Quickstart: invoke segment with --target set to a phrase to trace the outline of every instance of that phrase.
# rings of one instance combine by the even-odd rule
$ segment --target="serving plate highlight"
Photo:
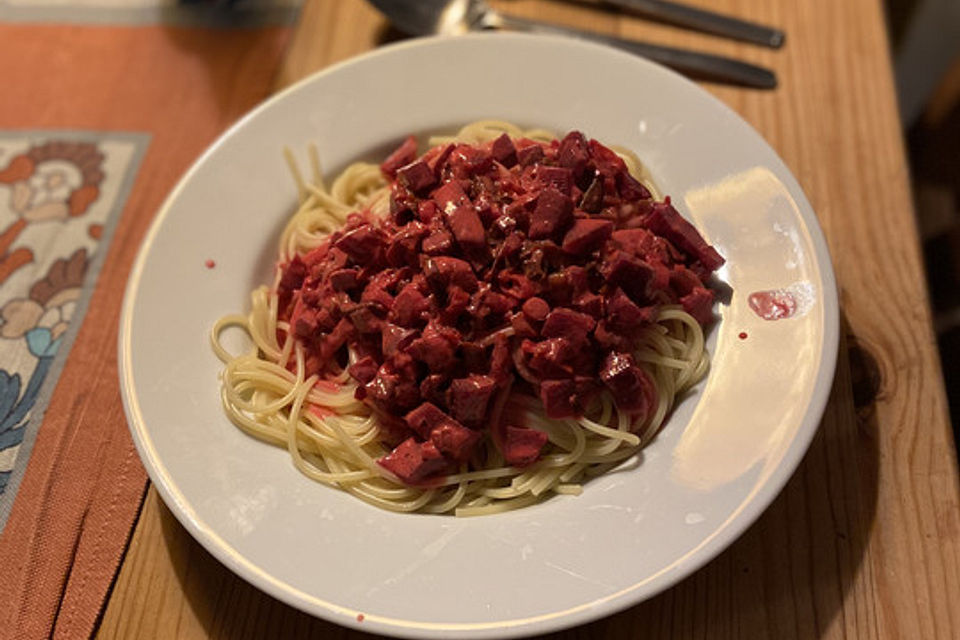
[[[728,108],[692,83],[650,62],[598,45],[544,36],[478,34],[464,37],[417,40],[380,49],[317,74],[267,101],[231,128],[198,159],[166,201],[149,232],[130,277],[121,318],[119,349],[122,393],[134,441],[151,478],[170,509],[197,540],[231,570],[274,597],[336,623],[400,637],[499,638],[542,633],[589,621],[631,606],[671,586],[716,556],[755,520],[792,475],[816,430],[832,383],[838,338],[836,290],[828,253],[814,213],[793,176],[760,136]],[[279,233],[297,197],[281,155],[284,145],[299,151],[316,142],[324,168],[331,174],[357,158],[380,159],[408,134],[453,133],[466,122],[494,117],[562,133],[575,128],[603,142],[628,147],[642,159],[656,183],[728,261],[718,274],[727,289],[718,308],[719,321],[709,333],[712,371],[678,406],[654,442],[621,468],[589,482],[579,497],[559,496],[516,512],[468,519],[382,512],[346,494],[312,482],[295,469],[286,451],[252,439],[231,424],[220,407],[218,373],[222,367],[209,346],[209,330],[218,317],[249,309],[249,291],[270,279]],[[778,289],[803,292],[794,317],[764,321],[748,305],[750,293]]]

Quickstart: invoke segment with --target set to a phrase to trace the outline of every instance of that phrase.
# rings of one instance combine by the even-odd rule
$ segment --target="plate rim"
[[[191,164],[161,204],[142,240],[128,277],[120,313],[118,339],[118,373],[125,416],[138,454],[151,480],[170,511],[204,549],[250,585],[303,612],[349,628],[404,638],[511,638],[551,632],[583,624],[611,615],[662,593],[708,564],[743,535],[772,503],[795,474],[820,426],[835,376],[839,344],[839,302],[832,260],[816,213],[789,167],[760,133],[731,107],[692,81],[660,65],[604,45],[557,36],[508,33],[475,33],[458,36],[439,36],[416,38],[386,45],[336,63],[315,72],[260,102],[215,138]],[[318,598],[277,578],[242,555],[200,518],[158,457],[140,408],[133,377],[131,339],[134,309],[143,272],[155,240],[179,196],[212,154],[247,124],[276,103],[333,73],[408,48],[438,46],[444,42],[474,40],[494,37],[602,49],[608,54],[623,56],[695,91],[749,129],[783,171],[781,177],[796,202],[801,220],[806,223],[820,278],[823,338],[818,354],[822,361],[797,433],[784,451],[778,467],[790,471],[771,476],[753,491],[706,539],[685,556],[656,573],[613,594],[563,610],[530,617],[479,623],[436,623],[402,620],[360,611]],[[631,594],[652,580],[660,580],[654,590],[638,596]]]

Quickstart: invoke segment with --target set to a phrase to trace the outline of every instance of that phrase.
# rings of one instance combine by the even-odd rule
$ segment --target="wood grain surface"
[[[595,9],[547,0],[515,0],[495,4],[517,15],[545,17],[599,31],[731,55],[776,69],[781,85],[769,92],[703,85],[748,120],[778,152],[799,180],[819,217],[832,253],[840,290],[843,335],[836,379],[819,433],[794,477],[762,517],[723,554],[673,589],[620,614],[550,637],[723,639],[734,638],[960,638],[960,507],[957,466],[930,319],[880,0],[698,0],[690,2],[780,26],[788,32],[786,46],[779,52],[686,32]],[[370,636],[311,618],[267,596],[235,577],[192,540],[151,489],[98,632],[100,638],[361,638]],[[364,1],[308,1],[278,80],[278,89],[316,70],[398,37]]]

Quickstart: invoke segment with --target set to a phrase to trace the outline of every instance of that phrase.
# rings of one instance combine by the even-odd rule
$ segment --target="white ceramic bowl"
[[[540,633],[589,621],[636,604],[681,580],[718,554],[754,521],[792,475],[817,427],[832,383],[838,336],[836,291],[827,250],[813,212],[791,173],[757,133],[725,106],[679,75],[613,49],[564,39],[500,34],[414,41],[388,47],[333,67],[272,98],[230,129],[192,167],[158,213],[131,275],[123,308],[119,349],[124,400],[134,439],[152,480],[179,521],[219,560],[252,584],[295,607],[346,626],[403,637],[492,638]],[[358,158],[380,158],[408,133],[451,132],[466,122],[490,116],[564,132],[575,128],[606,143],[630,147],[647,163],[657,184],[728,260],[718,276],[733,289],[708,340],[714,362],[708,378],[680,405],[656,440],[633,462],[588,484],[580,497],[559,497],[517,512],[471,519],[387,513],[301,476],[284,451],[247,437],[224,418],[219,401],[218,362],[208,346],[208,331],[218,316],[248,309],[248,291],[269,279],[278,233],[296,198],[280,150],[317,142],[324,167],[335,170]],[[796,318],[771,322],[759,319],[746,305],[749,292],[790,286],[809,292],[809,303]]]

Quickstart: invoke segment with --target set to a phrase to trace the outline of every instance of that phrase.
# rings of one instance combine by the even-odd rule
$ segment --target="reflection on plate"
[[[484,34],[459,38],[421,40],[389,47],[318,74],[267,102],[226,133],[190,170],[158,214],[130,278],[121,321],[121,383],[131,429],[142,459],[163,498],[191,534],[232,570],[264,591],[300,609],[344,625],[404,637],[485,638],[527,635],[579,624],[630,606],[672,585],[714,557],[758,517],[794,471],[817,427],[832,382],[838,334],[836,294],[830,263],[814,214],[788,169],[748,125],[695,85],[650,63],[601,46],[547,37]],[[277,235],[296,198],[280,152],[317,142],[325,169],[335,171],[357,156],[380,157],[409,133],[452,131],[465,122],[491,117],[563,131],[576,128],[602,141],[631,148],[647,164],[654,180],[728,260],[719,275],[731,288],[708,343],[714,359],[711,373],[680,405],[657,439],[633,461],[587,484],[580,497],[558,497],[520,511],[473,519],[387,513],[306,479],[291,465],[287,452],[250,439],[227,421],[219,404],[218,362],[208,346],[208,329],[219,316],[248,308],[247,292],[269,278]],[[749,292],[787,288],[800,282],[810,286],[807,312],[776,322],[763,321],[748,307]]]

